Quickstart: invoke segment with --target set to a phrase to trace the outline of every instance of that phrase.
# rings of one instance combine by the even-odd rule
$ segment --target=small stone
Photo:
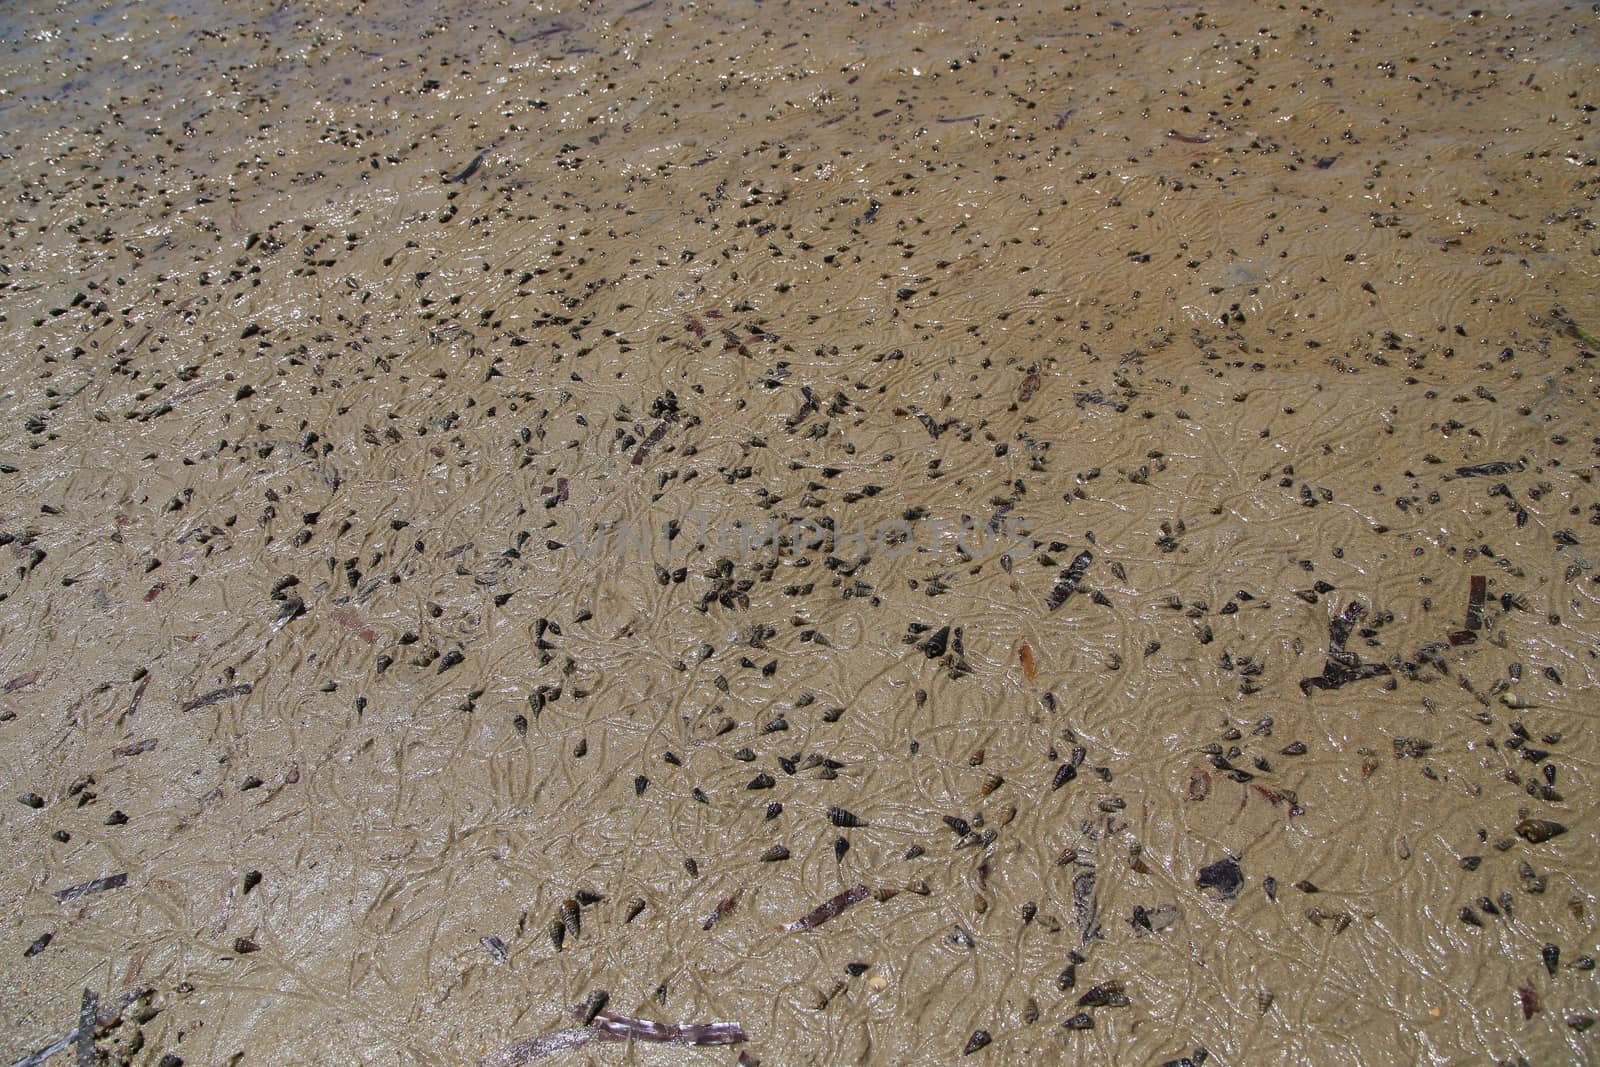
[[[1238,861],[1231,857],[1227,857],[1201,868],[1195,882],[1200,889],[1216,889],[1221,900],[1228,901],[1236,898],[1244,882],[1244,876]]]

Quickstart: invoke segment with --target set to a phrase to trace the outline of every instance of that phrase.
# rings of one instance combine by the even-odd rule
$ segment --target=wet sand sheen
[[[16,801],[3,814],[5,1063],[58,1043],[130,1063],[843,1062],[1587,1062],[1595,1017],[1595,470],[1597,27],[1586,9],[1150,4],[1117,9],[656,3],[512,10],[69,4],[1,15],[6,226],[0,258],[3,388],[0,763]]]

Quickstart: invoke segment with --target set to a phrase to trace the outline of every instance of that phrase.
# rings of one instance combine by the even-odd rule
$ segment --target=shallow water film
[[[17,2],[0,11],[0,776],[0,1062],[179,1064],[1545,1064],[1597,1062],[1597,843],[1600,362],[1600,15],[1590,3],[788,3],[609,0],[534,4]]]

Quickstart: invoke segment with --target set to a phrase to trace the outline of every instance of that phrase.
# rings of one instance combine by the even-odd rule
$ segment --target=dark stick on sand
[[[593,1040],[634,1041],[695,1047],[721,1046],[745,1043],[749,1037],[738,1023],[718,1022],[691,1024],[671,1024],[633,1018],[606,1011],[595,1011],[593,1007],[606,1001],[593,998],[574,1007],[573,1015],[580,1020],[589,1015],[592,1021],[586,1024],[530,1038],[478,1060],[478,1067],[514,1067],[583,1045]]]
[[[92,989],[85,988],[83,992],[76,1041],[76,1055],[77,1067],[94,1067],[96,1061],[95,1044],[99,997]]]
[[[444,183],[461,183],[471,178],[480,168],[488,154],[487,150],[481,152],[460,172],[444,179]]]

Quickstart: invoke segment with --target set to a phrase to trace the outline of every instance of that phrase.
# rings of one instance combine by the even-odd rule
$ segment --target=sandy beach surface
[[[1597,620],[1599,616],[1600,17],[1589,3],[911,3],[648,2],[199,4],[17,0],[0,23],[0,1062],[178,1064],[1555,1064],[1600,1062]]]

